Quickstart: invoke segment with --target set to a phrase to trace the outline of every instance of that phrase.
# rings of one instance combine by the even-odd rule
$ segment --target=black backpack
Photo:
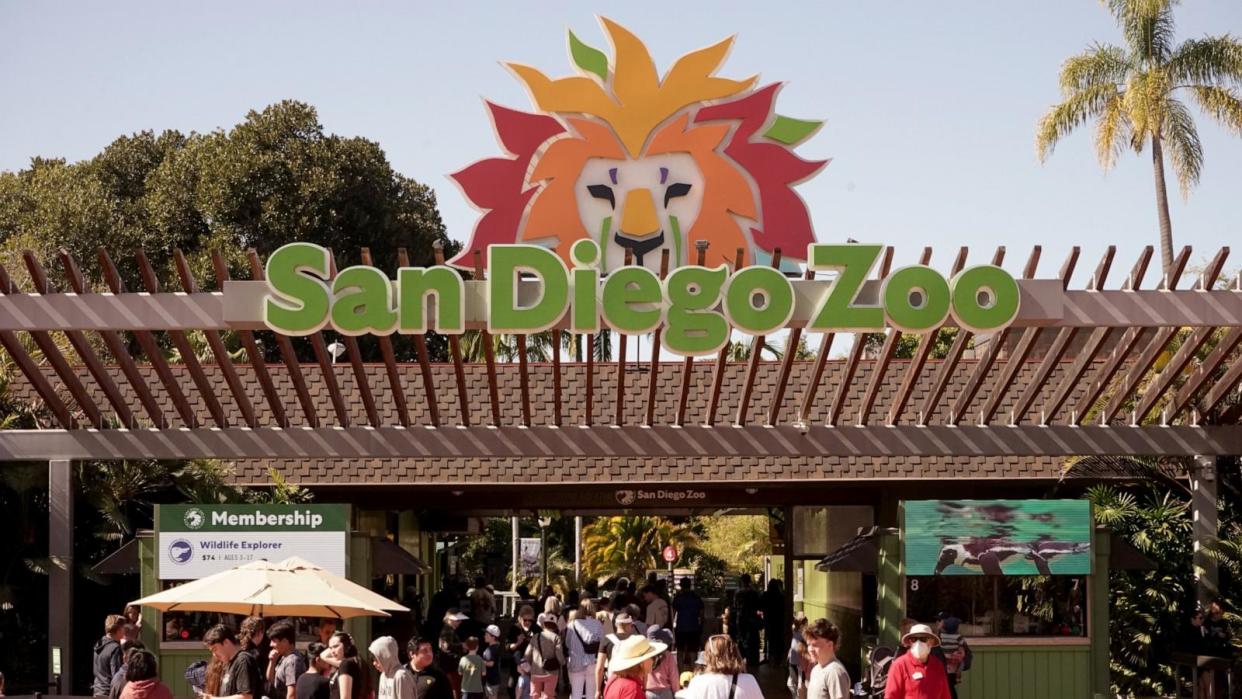
[[[585,655],[592,656],[597,655],[599,651],[601,643],[597,640],[590,643],[585,642],[576,625],[576,621],[570,625],[582,646]]]

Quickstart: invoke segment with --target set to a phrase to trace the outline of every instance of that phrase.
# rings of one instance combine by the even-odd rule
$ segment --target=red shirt
[[[627,677],[617,677],[615,676],[607,681],[604,694],[604,699],[646,699],[646,693],[644,687],[638,680]]]
[[[946,671],[943,663],[938,658],[930,657],[926,663],[918,661],[911,652],[906,652],[893,662],[888,673],[885,694],[885,699],[951,699]]]

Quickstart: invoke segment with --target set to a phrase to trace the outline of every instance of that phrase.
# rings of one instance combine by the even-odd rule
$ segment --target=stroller
[[[868,654],[868,666],[865,671],[865,677],[854,695],[870,699],[883,699],[885,692],[888,672],[895,657],[894,651],[888,647],[878,646]]]

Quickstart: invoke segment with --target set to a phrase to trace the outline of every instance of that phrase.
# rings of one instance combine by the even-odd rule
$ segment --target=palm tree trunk
[[[1159,134],[1152,134],[1152,152],[1156,194],[1156,200],[1160,231],[1160,245],[1162,264],[1162,268],[1166,277],[1170,274],[1173,262],[1173,251],[1172,232],[1165,177],[1161,138]]]

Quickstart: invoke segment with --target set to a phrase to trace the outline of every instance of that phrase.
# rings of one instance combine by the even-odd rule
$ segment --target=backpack
[[[970,669],[973,661],[973,652],[965,639],[962,639],[961,644],[961,648],[964,652],[964,656],[959,669],[964,672]]]
[[[584,654],[588,656],[594,656],[598,654],[601,644],[599,640],[596,640],[590,643],[586,643],[577,627],[577,622],[575,621],[571,626],[572,630],[582,646]]]
[[[552,656],[544,655],[542,641],[543,637],[541,633],[540,635],[536,637],[539,642],[539,648],[540,654],[543,658],[541,666],[543,670],[553,673],[558,672],[561,668],[561,663],[555,655],[556,647],[554,644]]]

